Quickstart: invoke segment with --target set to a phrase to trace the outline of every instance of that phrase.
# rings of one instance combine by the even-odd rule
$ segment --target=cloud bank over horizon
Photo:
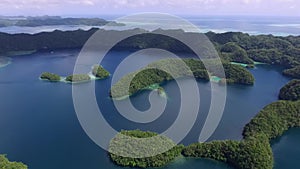
[[[264,15],[273,16],[283,15],[292,16],[300,16],[299,8],[300,6],[300,0],[184,0],[186,1],[178,0],[168,0],[164,1],[158,0],[0,0],[0,15],[90,15],[113,14],[127,14],[143,12],[158,12],[175,14],[196,15]]]

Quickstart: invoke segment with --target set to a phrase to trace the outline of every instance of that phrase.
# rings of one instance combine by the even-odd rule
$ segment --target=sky
[[[12,16],[19,15],[31,16],[44,15],[80,16],[116,15],[131,14],[145,12],[157,12],[168,13],[178,15],[246,15],[279,16],[277,15],[286,16],[300,16],[300,0],[0,0],[0,15]]]

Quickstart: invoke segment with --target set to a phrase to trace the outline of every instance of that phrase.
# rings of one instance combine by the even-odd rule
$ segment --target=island
[[[27,169],[27,166],[24,164],[20,162],[13,162],[9,161],[5,155],[0,155],[0,168],[3,169]]]
[[[111,141],[109,145],[109,154],[112,161],[118,165],[122,166],[133,167],[145,168],[150,167],[160,167],[164,166],[177,157],[179,157],[184,146],[182,145],[177,145],[170,139],[164,136],[159,135],[156,133],[148,131],[134,130],[123,130],[115,136]],[[146,145],[141,141],[137,139],[132,139],[135,141],[130,141],[123,135],[128,136],[135,138],[144,138],[155,137],[154,141]],[[144,152],[149,153],[149,157],[139,158],[135,158],[119,156],[120,153],[125,154],[135,155],[139,156],[141,149]],[[160,151],[159,149],[167,145],[174,147],[164,153],[153,156],[150,156],[150,154]]]
[[[97,26],[102,26],[108,24],[112,26],[123,26],[125,25],[121,23],[117,23],[113,21],[107,21],[103,19],[97,18],[73,18],[67,17],[69,18],[63,18],[59,16],[50,16],[44,15],[46,16],[40,16],[30,17],[32,16],[6,17],[0,16],[0,27],[15,26],[31,27],[44,26],[65,25],[76,25]]]
[[[300,66],[298,66],[288,69],[284,70],[283,73],[284,75],[294,78],[300,79]]]
[[[281,89],[279,95],[279,99],[284,100],[290,100],[295,101],[300,99],[300,80],[297,80],[295,79],[291,81],[283,87]]]
[[[61,80],[61,77],[59,75],[52,73],[47,72],[43,72],[40,77],[41,79],[46,80],[53,82],[57,82]]]
[[[100,79],[104,79],[110,76],[110,73],[100,65],[95,65],[94,67],[93,65],[92,73],[94,76]]]
[[[62,31],[56,30],[52,32],[45,32],[34,34],[14,34],[0,33],[0,44],[9,44],[0,46],[0,55],[7,56],[29,52],[50,51],[64,49],[75,49],[82,48],[85,43],[97,30],[99,34],[113,34],[117,36],[121,36],[131,34],[134,32],[141,34],[125,39],[114,46],[112,50],[138,50],[150,48],[158,48],[170,51],[176,53],[193,53],[190,48],[178,41],[167,36],[162,36],[161,33],[175,33],[181,36],[194,37],[199,35],[198,33],[186,32],[182,30],[164,30],[160,29],[151,31],[141,29],[123,30],[121,31],[93,28],[86,31],[82,30],[68,31]],[[284,75],[299,78],[300,72],[300,48],[299,44],[300,38],[299,36],[289,36],[285,37],[269,35],[250,35],[246,33],[236,32],[217,33],[211,32],[204,33],[215,47],[221,59],[230,62],[234,62],[246,64],[251,67],[257,62],[283,66],[286,69],[283,71]],[[28,43],[21,43],[25,41]]]
[[[92,73],[84,74],[78,74],[70,75],[65,78],[60,76],[60,75],[48,72],[43,72],[40,77],[40,79],[45,80],[52,82],[58,82],[58,81],[71,83],[75,83],[86,82],[92,80],[99,80],[104,79],[110,76],[110,73],[100,65],[94,65],[92,68]]]
[[[194,157],[209,158],[228,163],[239,169],[272,169],[274,164],[274,160],[270,142],[271,140],[281,136],[284,132],[293,127],[300,127],[299,117],[300,115],[300,101],[278,101],[267,106],[256,115],[244,128],[243,134],[244,138],[242,141],[215,141],[207,143],[197,143],[189,145],[183,150],[183,154],[188,157]]]
[[[296,101],[277,101],[267,106],[262,110],[244,127],[243,136],[243,140],[239,141],[226,140],[222,141],[215,141],[203,143],[194,143],[187,146],[180,145],[166,152],[153,157],[141,158],[131,158],[119,156],[115,154],[109,153],[112,161],[121,166],[132,167],[139,167],[143,168],[150,167],[160,167],[166,165],[181,154],[186,157],[201,158],[207,158],[227,163],[238,169],[273,169],[274,164],[274,160],[270,142],[274,139],[281,136],[284,132],[293,127],[300,127],[300,123],[299,119],[300,113],[300,100]],[[150,146],[144,145],[140,145],[137,149],[134,143],[126,141],[126,138],[122,137],[122,134],[129,136],[140,138],[157,136],[157,134],[152,132],[143,132],[139,130],[129,131],[122,130],[115,138],[113,138],[110,143],[110,152],[125,152],[138,154],[138,150],[146,150]],[[163,148],[164,144],[159,145]]]
[[[75,75],[71,75],[67,76],[65,80],[68,82],[76,83],[80,82],[84,82],[89,81],[91,80],[90,76],[87,74],[73,74]]]
[[[165,82],[180,78],[187,77],[195,77],[195,79],[208,81],[210,79],[210,75],[219,77],[225,79],[227,83],[231,84],[233,83],[237,84],[254,85],[254,78],[252,74],[246,69],[240,66],[231,64],[228,62],[223,62],[223,65],[225,73],[225,77],[217,70],[212,69],[207,71],[204,65],[201,60],[192,58],[185,58],[183,59],[165,59],[154,62],[150,64],[138,71],[130,73],[121,78],[118,82],[113,85],[110,92],[110,96],[113,98],[124,98],[132,95],[140,91],[147,89],[154,84],[161,84]],[[126,86],[130,85],[129,86],[129,90],[128,92]],[[172,76],[166,72],[172,72]],[[213,61],[210,63],[214,64]]]

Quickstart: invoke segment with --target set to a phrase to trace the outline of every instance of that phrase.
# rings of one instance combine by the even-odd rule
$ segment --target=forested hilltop
[[[300,99],[300,80],[297,80],[295,79],[293,80],[288,83],[283,87],[281,89],[279,95],[279,99],[284,100],[289,100],[293,101],[298,100]]]
[[[295,36],[281,37],[270,35],[259,35],[255,36],[244,33],[236,32],[231,32],[219,34],[209,32],[205,34],[212,42],[214,44],[222,59],[229,61],[249,64],[253,64],[254,61],[283,66],[288,70],[283,71],[285,75],[300,78],[300,36]],[[32,35],[28,34],[12,34],[0,33],[0,44],[1,42],[0,51],[0,55],[11,55],[21,51],[32,51],[55,50],[71,48],[81,48],[91,35],[100,29],[95,28],[87,31],[80,30],[74,31],[63,31],[45,32]],[[180,30],[161,30],[161,29],[150,32],[140,29],[134,29],[132,30],[117,31],[111,30],[101,30],[100,32],[107,34],[109,33],[122,35],[134,32],[147,33],[133,36],[122,41],[113,48],[115,50],[123,50],[134,49],[136,50],[148,48],[159,48],[171,51],[172,52],[192,52],[188,47],[179,41],[169,37],[155,34],[156,33],[162,33],[170,31],[193,37],[197,33],[187,33]]]
[[[184,77],[193,77],[196,79],[209,80],[211,76],[216,76],[222,79],[218,82],[221,83],[251,85],[253,85],[255,80],[253,75],[246,69],[240,66],[228,63],[229,62],[223,62],[224,72],[226,74],[222,74],[219,70],[219,67],[216,62],[212,59],[208,65],[207,70],[203,63],[198,59],[191,58],[179,59],[172,58],[159,60],[148,65],[140,70],[128,74],[123,77],[116,83],[112,87],[109,95],[113,98],[121,98],[126,96],[130,96],[142,90],[146,89],[150,86],[156,84],[160,85],[165,82]],[[170,73],[171,71],[172,75]]]

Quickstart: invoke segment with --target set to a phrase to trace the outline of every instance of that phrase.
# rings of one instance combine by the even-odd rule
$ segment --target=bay
[[[0,68],[0,130],[1,135],[0,144],[0,154],[7,154],[10,159],[24,162],[32,169],[51,169],[55,168],[74,169],[96,169],[100,168],[107,169],[121,168],[111,162],[106,152],[89,139],[81,127],[76,116],[72,100],[72,85],[63,83],[51,83],[39,80],[40,74],[45,71],[56,73],[64,76],[72,74],[79,50],[63,50],[50,53],[42,53],[13,57],[11,65]],[[250,69],[256,79],[255,86],[228,85],[226,105],[222,120],[214,134],[210,137],[209,141],[229,139],[240,140],[243,127],[266,105],[277,100],[279,89],[291,79],[281,76],[281,68],[268,65],[259,65],[254,69]],[[108,123],[117,130],[124,129],[141,129],[162,132],[172,125],[177,116],[180,103],[180,95],[178,84],[174,81],[170,82],[163,85],[169,98],[165,111],[160,118],[150,123],[144,124],[135,123],[126,119],[117,112],[108,93],[112,78],[96,81],[96,94],[98,103]],[[197,141],[206,116],[207,111],[210,105],[210,83],[199,81],[198,85],[201,96],[199,115],[194,126],[181,143],[187,145]],[[223,163],[202,159],[179,159],[163,168],[187,168],[226,169],[231,167]],[[118,65],[130,52],[111,51],[106,57],[101,64],[112,73]],[[145,91],[131,97],[132,102],[139,110],[147,110],[150,105],[148,98],[150,91]],[[283,150],[275,152],[276,168],[284,168],[286,158],[278,156]],[[142,65],[154,60],[152,56],[143,56],[135,61]],[[131,64],[128,72],[138,68],[135,62]],[[182,79],[186,86],[191,83],[190,79]],[[287,160],[296,160],[292,163],[297,164],[297,160],[292,158]],[[88,83],[83,83],[82,85],[88,85]],[[156,96],[158,100],[162,98]]]

